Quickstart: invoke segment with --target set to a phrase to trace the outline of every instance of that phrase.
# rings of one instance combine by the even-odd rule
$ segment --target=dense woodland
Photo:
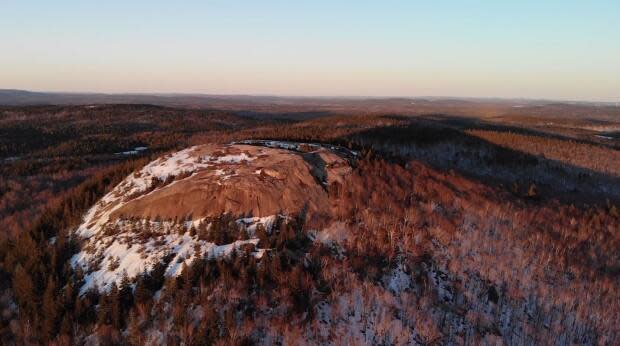
[[[110,106],[73,106],[69,107],[53,106],[0,107],[0,226],[3,230],[0,237],[15,236],[20,230],[32,227],[32,222],[47,204],[62,197],[65,192],[81,183],[101,170],[141,157],[154,157],[166,151],[186,147],[195,136],[219,136],[255,124],[255,120],[220,111],[184,110],[145,105],[114,105]],[[148,148],[142,152],[130,153],[137,147]]]
[[[107,344],[254,344],[260,341],[275,344],[406,344],[615,344],[620,337],[620,223],[617,148],[531,134],[526,138],[508,130],[489,129],[433,117],[361,116],[337,115],[297,122],[243,117],[230,112],[191,110],[136,105],[90,108],[79,106],[7,107],[0,109],[0,228],[0,342],[4,344],[79,344],[97,341]],[[161,266],[102,294],[92,291],[78,295],[84,275],[67,263],[81,244],[71,234],[88,208],[127,175],[161,153],[194,144],[251,138],[269,138],[336,143],[361,152],[350,180],[329,190],[331,213],[318,219],[295,215],[280,221],[271,233],[259,230],[260,247],[270,249],[260,260],[243,251],[217,261],[203,258],[184,268],[181,277],[165,278]],[[209,241],[222,244],[245,237],[229,216],[222,216],[211,229],[193,230]],[[317,230],[326,229],[344,236],[340,242],[317,241]],[[135,154],[117,154],[142,146],[149,150]],[[600,162],[607,152],[612,160]]]

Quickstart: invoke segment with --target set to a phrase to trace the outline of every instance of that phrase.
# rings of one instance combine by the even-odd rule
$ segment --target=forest
[[[186,109],[147,105],[105,105],[103,106],[5,106],[0,109],[0,344],[103,344],[110,345],[181,344],[189,345],[324,344],[430,345],[435,344],[615,344],[620,337],[620,180],[619,147],[562,135],[537,132],[525,125],[492,124],[443,115],[327,114],[297,120],[267,113],[247,114],[230,110]],[[258,246],[268,249],[260,259],[250,255],[250,249],[234,251],[229,258],[198,258],[174,278],[163,275],[168,258],[134,280],[128,278],[105,293],[93,290],[80,294],[85,275],[68,263],[82,244],[73,234],[88,209],[122,180],[158,156],[196,144],[223,143],[249,139],[271,139],[340,145],[360,153],[348,180],[329,187],[330,212],[319,219],[308,219],[302,214],[280,218],[271,231],[257,228]],[[223,215],[191,230],[200,239],[220,245],[249,236],[233,221],[241,215]]]

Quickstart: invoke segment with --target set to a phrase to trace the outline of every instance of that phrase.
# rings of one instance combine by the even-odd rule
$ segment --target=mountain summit
[[[84,239],[84,247],[72,260],[73,267],[79,266],[86,274],[82,292],[92,288],[106,290],[112,282],[119,284],[123,278],[131,279],[164,263],[166,276],[180,275],[183,263],[189,265],[196,258],[228,255],[241,247],[253,249],[255,257],[261,257],[263,249],[258,248],[257,226],[269,233],[275,224],[286,221],[288,216],[303,213],[310,217],[329,208],[327,189],[332,184],[340,184],[351,171],[350,161],[356,153],[334,146],[326,147],[316,144],[269,141],[247,141],[240,143],[225,145],[210,144],[192,147],[157,159],[126,178],[88,211],[76,234]]]

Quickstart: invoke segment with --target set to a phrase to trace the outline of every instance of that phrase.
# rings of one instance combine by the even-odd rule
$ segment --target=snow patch
[[[396,268],[391,271],[389,275],[384,278],[384,282],[389,290],[393,293],[397,295],[410,288],[412,284],[412,279],[410,275],[405,272],[404,264],[398,264]]]
[[[149,272],[159,263],[163,262],[165,258],[171,258],[165,270],[165,276],[172,277],[181,275],[184,264],[189,265],[198,258],[219,258],[229,256],[236,250],[248,244],[257,247],[259,239],[238,240],[229,244],[219,245],[199,239],[197,235],[192,236],[189,230],[202,222],[198,220],[186,221],[180,224],[142,220],[138,222],[117,221],[113,226],[120,231],[107,235],[99,235],[88,240],[87,245],[78,253],[71,258],[70,262],[73,267],[81,267],[86,274],[84,278],[85,282],[81,288],[80,295],[91,289],[107,291],[113,283],[120,284],[124,276],[131,280],[144,272]],[[261,224],[270,232],[276,220],[276,215],[259,218],[246,218],[237,220],[237,223],[245,225],[249,234],[255,233],[256,227]],[[139,227],[146,227],[146,223],[153,232],[148,239],[144,239]],[[257,258],[261,258],[266,250],[257,248],[253,255]]]
[[[221,156],[216,158],[210,158],[211,163],[212,162],[219,163],[229,163],[238,164],[244,162],[251,161],[255,159],[255,157],[250,156],[245,153],[241,153],[239,154]]]
[[[171,177],[194,172],[221,164],[239,164],[256,159],[245,153],[233,154],[216,157],[194,155],[196,147],[191,147],[150,162],[138,171],[131,174],[109,192],[84,215],[82,223],[74,233],[86,240],[81,252],[71,258],[72,267],[81,267],[85,273],[85,283],[81,289],[81,294],[90,289],[108,290],[113,282],[119,284],[125,275],[131,280],[141,273],[150,271],[166,258],[172,257],[166,268],[165,276],[175,276],[180,274],[184,264],[188,264],[200,257],[217,257],[228,256],[236,249],[247,244],[258,245],[258,239],[254,238],[259,223],[269,232],[277,219],[276,215],[259,218],[246,218],[238,220],[238,224],[244,225],[251,239],[219,246],[190,235],[189,229],[197,227],[204,219],[189,220],[176,224],[169,222],[141,221],[143,226],[155,230],[146,240],[142,231],[135,229],[137,223],[120,220],[112,222],[109,217],[129,200],[143,198],[156,180],[165,181]],[[228,168],[215,170],[214,174],[220,177],[221,182],[235,175],[235,170]],[[253,254],[258,258],[263,257],[264,251],[258,251]],[[137,147],[135,151],[144,151],[147,147]]]
[[[316,234],[315,240],[324,244],[324,245],[331,246],[335,244],[342,244],[346,240],[348,236],[348,231],[345,223],[341,222],[334,222],[328,227],[321,231]]]
[[[184,172],[192,172],[212,166],[212,164],[205,162],[199,157],[195,155],[191,155],[196,147],[191,147],[163,157],[151,162],[138,171],[130,175],[119,184],[92,207],[88,211],[83,218],[83,222],[75,233],[81,237],[88,238],[100,231],[102,226],[109,221],[109,217],[113,212],[122,207],[124,202],[136,195],[148,190],[155,180],[165,181],[168,177],[178,175]]]
[[[595,135],[595,137],[596,137],[608,140],[613,140],[614,138],[614,137],[603,135]]]
[[[260,217],[254,217],[238,219],[236,222],[240,225],[245,226],[247,232],[250,237],[256,237],[256,230],[258,225],[262,225],[266,231],[270,232],[272,229],[278,217],[285,217],[283,216],[270,215],[272,216]]]

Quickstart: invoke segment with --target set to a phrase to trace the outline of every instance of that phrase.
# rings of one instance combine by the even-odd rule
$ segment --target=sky
[[[162,93],[183,93],[330,96],[428,96],[537,98],[620,102],[620,0],[477,1],[357,0],[315,0],[311,1],[275,0],[132,1],[0,0],[0,88],[42,91]]]

